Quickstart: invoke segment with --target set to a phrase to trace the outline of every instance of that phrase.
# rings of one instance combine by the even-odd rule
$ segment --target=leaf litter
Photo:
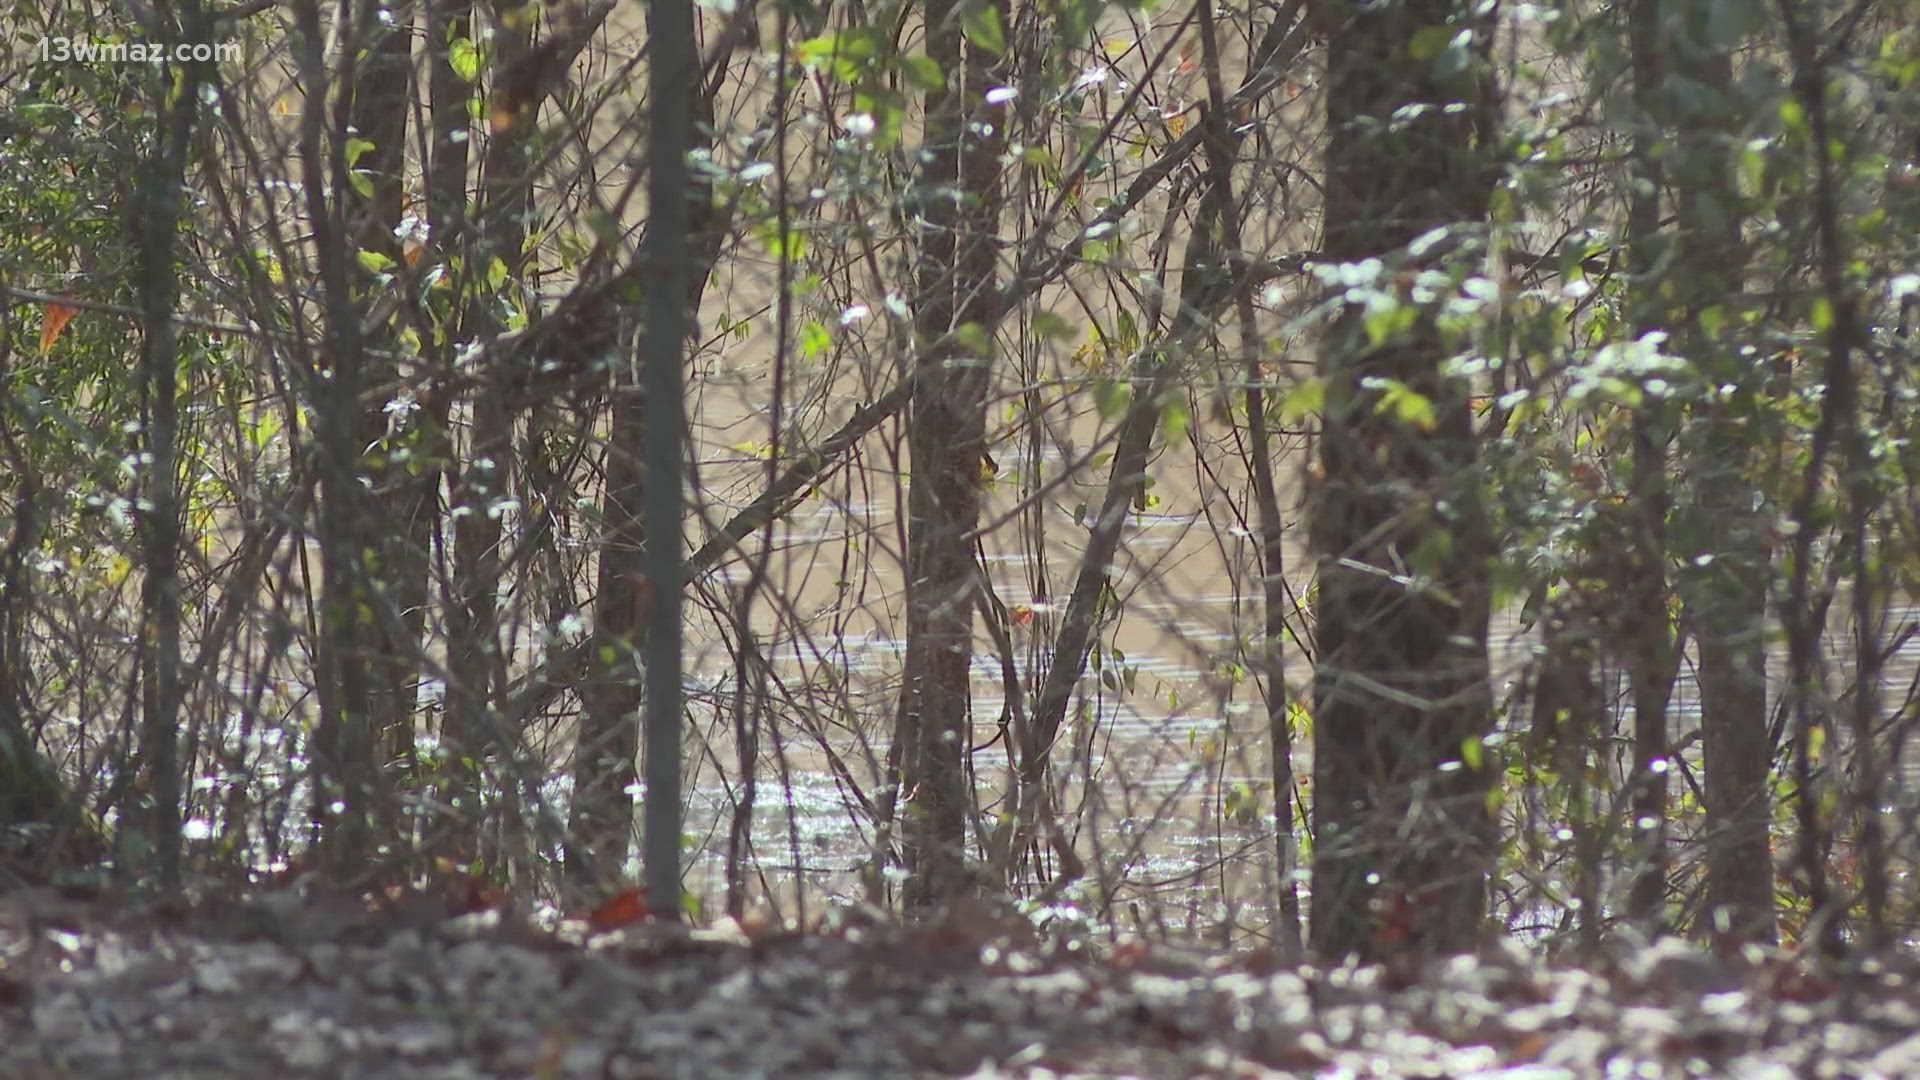
[[[1676,940],[1627,945],[1581,965],[1551,964],[1511,941],[1431,965],[1285,966],[1270,955],[1205,953],[1161,945],[1044,938],[1023,921],[977,913],[928,927],[904,926],[859,908],[843,909],[806,934],[722,922],[702,930],[642,922],[600,934],[585,920],[547,931],[499,910],[461,916],[424,897],[383,905],[277,896],[190,914],[87,904],[32,891],[0,896],[0,1077],[50,1077],[707,1078],[798,1077],[1441,1077],[1507,1080],[1595,1077],[1920,1077],[1920,968],[1908,963],[1830,968],[1774,950],[1718,959]]]

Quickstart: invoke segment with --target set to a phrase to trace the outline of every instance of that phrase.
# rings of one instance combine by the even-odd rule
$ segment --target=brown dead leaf
[[[46,306],[39,349],[42,356],[48,355],[78,312],[78,308],[56,302],[50,302]]]
[[[648,915],[642,892],[638,887],[630,887],[622,890],[591,912],[585,920],[594,932],[608,932],[645,921]]]

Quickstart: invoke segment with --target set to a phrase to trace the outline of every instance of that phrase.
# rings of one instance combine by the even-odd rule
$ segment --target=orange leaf
[[[483,879],[469,878],[456,891],[455,902],[459,910],[466,914],[475,914],[492,911],[502,907],[506,899],[503,891],[491,885]]]
[[[1035,620],[1035,613],[1032,607],[1027,605],[1017,605],[1009,611],[1010,622],[1015,626],[1023,626],[1030,625]]]
[[[1124,970],[1136,967],[1148,957],[1148,948],[1144,942],[1136,938],[1128,938],[1114,947],[1109,956],[1110,963],[1115,967]]]
[[[1376,945],[1385,950],[1395,950],[1404,948],[1412,943],[1417,926],[1418,914],[1411,900],[1404,892],[1394,891],[1374,903],[1374,938]]]
[[[641,890],[637,888],[628,888],[619,892],[588,915],[587,921],[591,929],[597,932],[607,932],[644,921],[648,916]]]
[[[78,308],[56,302],[49,302],[46,307],[40,344],[40,351],[43,356],[48,354],[59,339],[68,325],[78,313]]]

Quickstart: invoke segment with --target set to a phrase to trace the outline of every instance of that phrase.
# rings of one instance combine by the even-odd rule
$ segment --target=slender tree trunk
[[[1770,524],[1753,476],[1762,447],[1741,413],[1754,411],[1738,400],[1715,402],[1706,416],[1706,441],[1691,472],[1697,511],[1716,524],[1720,552],[1689,585],[1688,607],[1697,617],[1706,807],[1707,929],[1728,932],[1739,940],[1773,943],[1778,935],[1771,839],[1772,813],[1770,715],[1767,689],[1768,593],[1771,565]],[[1676,175],[1681,252],[1675,267],[1691,301],[1687,354],[1710,366],[1712,382],[1767,393],[1755,381],[1766,376],[1741,351],[1715,339],[1701,315],[1709,310],[1734,308],[1741,302],[1744,256],[1730,133],[1743,125],[1729,110],[1735,94],[1730,51],[1723,47],[1698,56],[1689,73],[1721,106],[1685,119],[1680,141],[1689,153]]]
[[[644,568],[656,614],[645,652],[645,776],[647,791],[643,833],[644,878],[647,899],[657,917],[677,920],[682,908],[680,855],[684,824],[682,803],[684,534],[687,437],[685,370],[690,329],[697,323],[699,290],[690,286],[688,256],[697,240],[694,185],[687,156],[696,147],[694,102],[708,103],[704,123],[712,127],[711,97],[696,90],[685,104],[674,96],[695,82],[699,53],[694,31],[694,0],[653,0],[648,25],[655,53],[650,62],[650,124],[648,150],[650,220],[643,250],[655,277],[647,299],[643,381],[648,401],[644,463],[651,481],[644,513],[648,539]],[[697,224],[709,227],[716,216],[710,199],[703,199]],[[710,137],[697,144],[710,149]]]
[[[1577,940],[1584,949],[1596,949],[1601,942],[1606,914],[1604,900],[1606,845],[1611,831],[1594,795],[1603,790],[1611,720],[1609,704],[1597,681],[1609,602],[1596,609],[1578,589],[1541,623],[1541,649],[1531,688],[1531,715],[1527,742],[1521,751],[1529,760],[1552,764],[1567,792],[1565,825],[1572,833],[1573,869],[1572,894],[1577,903]]]
[[[1770,841],[1772,748],[1768,736],[1766,601],[1771,557],[1766,518],[1752,474],[1760,444],[1748,424],[1743,396],[1706,402],[1688,459],[1689,499],[1684,513],[1697,517],[1694,532],[1713,536],[1712,560],[1685,558],[1679,584],[1697,645],[1705,778],[1707,908],[1698,931],[1724,931],[1742,940],[1773,941],[1777,934]],[[1665,244],[1653,244],[1658,194],[1648,194],[1636,208],[1637,283],[1641,329],[1679,327],[1681,352],[1702,366],[1709,384],[1765,393],[1755,382],[1765,376],[1717,327],[1736,327],[1744,284],[1739,187],[1732,172],[1736,133],[1741,130],[1730,50],[1737,43],[1708,41],[1709,5],[1691,0],[1638,0],[1631,13],[1635,88],[1644,129],[1639,150],[1652,191],[1670,189],[1677,229]],[[1652,589],[1666,580],[1665,518],[1675,511],[1665,496],[1663,445],[1658,489],[1634,491],[1648,525],[1636,580],[1647,584],[1636,630],[1669,641],[1667,588]],[[1644,766],[1667,755],[1665,710],[1644,749],[1636,818],[1665,823],[1667,774]],[[1634,674],[1637,711],[1643,697],[1665,704],[1676,660],[1669,646]],[[1635,892],[1635,915],[1656,919],[1665,895],[1664,834],[1659,852]],[[1682,97],[1667,93],[1676,76],[1695,89]],[[1635,834],[1663,833],[1663,825]]]
[[[1816,264],[1821,298],[1831,313],[1823,344],[1827,350],[1823,373],[1825,388],[1800,490],[1792,507],[1788,562],[1790,575],[1783,617],[1788,639],[1788,698],[1792,716],[1794,796],[1798,829],[1796,863],[1812,914],[1803,935],[1817,939],[1823,952],[1833,957],[1845,950],[1840,908],[1825,869],[1834,832],[1822,802],[1832,778],[1827,763],[1816,765],[1815,733],[1834,735],[1833,715],[1819,678],[1819,652],[1828,598],[1816,600],[1812,594],[1816,511],[1829,464],[1841,468],[1851,498],[1866,494],[1869,462],[1861,429],[1862,378],[1853,361],[1865,342],[1849,266],[1849,248],[1844,237],[1842,182],[1833,150],[1837,143],[1827,102],[1833,90],[1828,40],[1798,3],[1783,0],[1778,6],[1791,62],[1794,92],[1806,116],[1813,175],[1812,223],[1818,240]],[[1856,762],[1872,786],[1874,740],[1867,738],[1855,750],[1867,757]],[[1860,695],[1855,702],[1855,723],[1871,723],[1872,695]],[[1878,813],[1859,839],[1877,844]],[[1870,892],[1879,890],[1883,868],[1868,867]],[[1871,597],[1855,597],[1855,604],[1871,604]]]
[[[1310,504],[1310,533],[1319,568],[1316,601],[1314,853],[1310,946],[1328,958],[1398,948],[1441,953],[1476,944],[1486,917],[1494,845],[1487,795],[1494,773],[1480,751],[1491,724],[1487,643],[1491,546],[1473,483],[1478,452],[1467,387],[1440,371],[1448,352],[1429,312],[1386,342],[1369,343],[1358,313],[1350,310],[1330,331],[1319,361],[1327,392],[1320,458],[1324,475]],[[1470,18],[1450,0],[1406,0],[1382,5],[1346,5],[1347,18],[1330,33],[1327,57],[1327,169],[1323,251],[1334,262],[1411,261],[1410,243],[1436,229],[1456,229],[1456,240],[1474,236],[1491,196],[1492,90],[1480,67],[1494,22],[1491,10]],[[1410,56],[1438,39],[1454,41],[1465,25],[1476,32],[1462,75],[1443,79],[1433,56]],[[1414,419],[1383,403],[1382,394],[1395,385],[1426,399],[1431,415]]]
[[[645,476],[639,457],[644,435],[644,401],[630,362],[622,358],[616,366],[601,511],[603,529],[592,635],[593,646],[573,764],[575,779],[568,830],[568,875],[582,896],[604,888],[620,876],[631,851],[643,673],[638,658],[651,608],[643,569]]]
[[[513,419],[501,381],[490,381],[479,389],[470,403],[470,431],[465,461],[453,462],[451,436],[446,440],[451,501],[452,568],[446,605],[449,680],[444,731],[453,799],[467,829],[488,826],[480,814],[479,794],[489,764],[500,751],[497,715],[489,716],[507,676],[496,611],[503,523],[495,508],[505,496],[511,479]],[[481,284],[496,259],[507,268],[506,281],[523,282],[525,221],[530,208],[532,148],[527,137],[534,124],[512,124],[491,132],[481,163],[481,193],[471,217],[466,212],[469,112],[475,89],[443,50],[436,53],[432,74],[435,163],[431,183],[434,236],[443,253],[462,256],[467,294],[457,314],[458,341],[492,341],[505,329],[496,313],[500,300]],[[514,70],[530,49],[526,25],[503,17],[496,4],[493,43],[496,70]],[[433,0],[445,9],[438,19],[429,17],[429,35],[437,43],[472,34],[469,5],[459,0]],[[484,845],[476,842],[470,852],[485,859]]]
[[[898,729],[906,741],[901,777],[909,795],[904,832],[908,907],[923,910],[974,887],[964,848],[972,802],[966,761],[976,579],[973,532],[978,523],[987,395],[993,378],[990,334],[997,273],[995,244],[1001,202],[999,157],[1005,140],[1004,119],[983,106],[996,61],[977,45],[963,50],[962,5],[951,0],[934,0],[925,9],[928,54],[948,75],[948,86],[929,95],[917,210],[920,223],[917,312],[918,374],[912,393],[908,439],[913,475],[909,486],[905,673]],[[971,323],[980,333],[970,336],[957,332]]]
[[[1633,454],[1628,484],[1633,503],[1629,536],[1618,573],[1626,624],[1632,628],[1625,642],[1625,659],[1634,713],[1632,773],[1628,779],[1630,820],[1625,824],[1636,856],[1627,903],[1627,915],[1642,924],[1664,926],[1669,860],[1667,828],[1669,728],[1668,715],[1678,645],[1670,612],[1666,535],[1670,504],[1668,477],[1671,412],[1662,399],[1649,398],[1633,411],[1631,435]],[[1666,114],[1656,100],[1665,73],[1662,10],[1667,0],[1636,0],[1628,14],[1634,95],[1641,122],[1634,139],[1634,189],[1629,208],[1628,237],[1635,292],[1630,305],[1636,339],[1664,325],[1658,302],[1660,250],[1671,238],[1660,234],[1661,198],[1665,168],[1660,118]]]
[[[380,524],[372,584],[388,610],[377,614],[361,647],[369,669],[370,723],[381,770],[412,767],[421,653],[430,589],[432,535],[441,468],[430,459],[438,446],[444,419],[421,412],[401,429],[385,404],[359,403],[357,443],[365,449],[363,464]],[[406,138],[412,91],[413,0],[402,0],[385,7],[362,2],[350,38],[363,52],[341,92],[350,96],[349,137],[372,144],[349,163],[364,184],[355,189],[354,244],[358,251],[382,256],[395,281],[382,283],[369,274],[363,284],[375,299],[386,290],[408,291],[404,246],[395,234],[405,211]],[[394,324],[369,327],[376,340],[367,344],[365,390],[398,386],[399,369],[390,359]],[[403,302],[395,319],[407,318]]]
[[[55,855],[63,838],[61,816],[73,810],[72,798],[55,764],[37,744],[28,720],[35,680],[27,630],[35,608],[29,564],[41,545],[45,530],[44,488],[37,471],[15,432],[12,400],[0,401],[0,445],[12,477],[11,525],[4,550],[0,550],[0,828],[55,822]],[[0,385],[11,385],[11,366],[0,349]],[[97,837],[89,827],[86,832],[87,858],[98,857]]]
[[[451,579],[444,602],[448,654],[440,758],[435,767],[447,788],[439,802],[449,808],[454,839],[445,854],[459,865],[470,865],[478,854],[480,768],[488,750],[476,714],[490,698],[490,670],[478,661],[485,657],[465,586],[470,582],[457,538],[476,512],[486,521],[484,500],[473,499],[472,462],[460,463],[450,421],[454,403],[440,399],[426,406],[436,458],[445,462],[453,510],[449,516],[455,535]],[[472,35],[471,0],[424,0],[430,138],[426,174],[426,210],[434,256],[444,264],[456,259],[466,270],[459,283],[461,299],[446,312],[446,339],[436,356],[441,370],[451,370],[457,345],[474,332],[467,315],[489,309],[477,281],[489,263],[478,255],[468,233],[468,180],[471,125],[469,106],[476,89],[454,63],[452,42]],[[517,36],[510,27],[498,27],[494,47],[508,57]]]
[[[316,819],[330,835],[322,837],[323,864],[337,878],[363,879],[371,859],[404,846],[403,824],[387,775],[395,761],[412,761],[414,712],[427,595],[435,473],[416,469],[420,431],[393,432],[384,406],[368,409],[361,394],[397,382],[386,325],[362,326],[369,299],[406,286],[375,279],[362,255],[380,256],[386,272],[404,275],[403,253],[394,233],[403,213],[406,121],[412,86],[410,2],[386,8],[359,2],[338,21],[342,42],[337,73],[327,70],[318,8],[308,3],[297,9],[308,103],[302,133],[309,205],[327,310],[327,355],[315,388],[315,431],[323,459],[320,533],[322,553],[321,721],[315,733]],[[326,201],[329,190],[344,202],[344,209]]]
[[[603,530],[585,704],[574,759],[575,786],[569,826],[569,875],[580,893],[602,888],[620,874],[631,850],[644,671],[638,661],[646,644],[645,629],[654,609],[646,574],[646,472],[642,453],[647,431],[645,394],[630,356],[613,357],[611,416],[601,513]],[[687,240],[689,256],[683,301],[691,328],[718,255],[726,220],[700,186],[692,191]],[[684,106],[691,113],[693,151],[710,148],[713,135],[712,87],[689,81]],[[610,291],[612,304],[637,305],[640,290],[630,287],[649,276],[643,254]],[[624,349],[631,334],[618,335]]]
[[[1271,777],[1274,794],[1276,875],[1279,893],[1275,938],[1286,955],[1299,956],[1304,952],[1299,892],[1295,875],[1297,852],[1295,835],[1293,741],[1291,726],[1292,695],[1286,679],[1287,598],[1284,525],[1273,472],[1271,442],[1267,424],[1262,345],[1250,292],[1244,281],[1235,281],[1234,297],[1246,383],[1245,402],[1248,418],[1248,453],[1260,545],[1263,633],[1258,665],[1265,683]],[[1227,114],[1211,0],[1201,0],[1210,118]],[[1225,248],[1236,255],[1243,251],[1241,212],[1228,191],[1223,221]],[[1305,41],[1306,26],[1300,26],[1284,41],[1276,62],[1290,66]],[[1229,185],[1232,162],[1216,163],[1217,182]],[[1218,159],[1227,135],[1223,129],[1209,145]],[[1280,18],[1293,18],[1297,13],[1290,4]]]
[[[391,817],[371,720],[373,697],[363,649],[377,619],[369,562],[378,563],[372,503],[361,483],[358,401],[366,379],[361,328],[362,306],[354,296],[355,255],[340,204],[328,196],[352,188],[343,145],[344,115],[329,115],[329,92],[334,84],[326,62],[326,35],[319,0],[299,0],[293,6],[300,77],[306,91],[299,138],[302,181],[320,276],[325,327],[323,351],[306,375],[313,404],[315,451],[320,463],[321,501],[316,530],[321,550],[320,633],[316,661],[320,715],[313,736],[314,792],[312,814],[319,869],[336,883],[360,880]]]
[[[182,680],[182,608],[179,557],[182,512],[177,487],[179,424],[178,396],[179,340],[175,318],[179,287],[175,259],[187,154],[196,120],[203,64],[189,63],[180,68],[178,84],[163,79],[160,147],[144,181],[141,236],[143,329],[141,363],[145,401],[146,509],[142,519],[144,542],[142,725],[140,760],[146,804],[140,814],[157,883],[163,892],[175,893],[181,885],[183,765],[179,759],[178,727]],[[200,4],[190,0],[182,7],[184,42],[205,42],[206,29]]]

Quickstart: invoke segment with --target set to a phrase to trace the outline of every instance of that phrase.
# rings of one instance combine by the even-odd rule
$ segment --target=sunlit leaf
[[[970,8],[963,18],[963,26],[969,41],[974,45],[997,56],[1006,51],[1006,38],[999,12],[991,3],[981,2]]]
[[[448,62],[453,71],[462,79],[469,82],[475,81],[478,77],[480,61],[479,50],[469,38],[457,37],[450,42],[448,50]]]
[[[78,308],[58,302],[49,302],[45,309],[39,349],[42,356],[47,355],[63,334],[69,324],[78,313]]]
[[[946,73],[939,63],[929,56],[909,56],[900,59],[902,70],[910,81],[920,88],[927,91],[940,91],[946,87]]]

